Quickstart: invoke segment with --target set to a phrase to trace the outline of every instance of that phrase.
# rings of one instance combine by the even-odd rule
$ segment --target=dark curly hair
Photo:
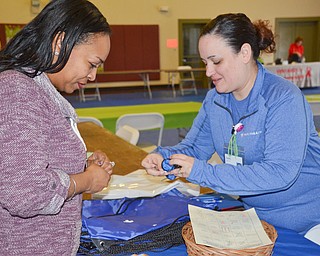
[[[261,51],[263,51],[267,53],[271,53],[275,52],[275,40],[274,35],[271,29],[268,21],[259,20],[253,23],[251,21],[245,14],[241,13],[230,13],[226,14],[222,14],[213,19],[208,23],[205,26],[202,30],[200,37],[209,34],[216,35],[222,37],[226,41],[228,45],[232,47],[235,53],[239,52],[243,44],[246,43],[250,44],[253,52],[253,57],[256,61],[260,55]]]

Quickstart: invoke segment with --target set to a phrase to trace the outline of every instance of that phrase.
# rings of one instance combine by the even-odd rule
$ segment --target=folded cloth
[[[126,175],[112,175],[110,182],[108,187],[97,193],[93,195],[93,199],[120,199],[125,197],[129,198],[148,197],[153,197],[163,193],[165,193],[175,188],[184,194],[189,195],[198,196],[200,193],[200,186],[190,183],[184,182],[178,179],[172,182],[165,177],[161,176],[152,176],[147,174],[145,170],[140,169]]]

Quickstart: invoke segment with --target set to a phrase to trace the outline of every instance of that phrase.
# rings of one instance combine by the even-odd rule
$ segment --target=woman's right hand
[[[162,169],[161,164],[164,158],[163,159],[162,155],[156,153],[152,153],[148,155],[142,160],[142,165],[146,170],[148,174],[155,176],[162,176],[167,175],[167,172]]]
[[[70,186],[68,192],[68,199],[69,199],[77,194],[86,193],[91,194],[99,192],[108,186],[112,173],[112,167],[107,169],[92,162],[85,170],[84,172],[76,174],[70,174],[70,178],[73,182],[70,181]]]
[[[103,189],[108,186],[111,177],[112,171],[113,170],[106,170],[102,167],[96,164],[92,164],[88,167],[87,167],[84,173],[87,185],[86,188],[87,189],[83,192],[90,193],[95,193],[99,192]]]

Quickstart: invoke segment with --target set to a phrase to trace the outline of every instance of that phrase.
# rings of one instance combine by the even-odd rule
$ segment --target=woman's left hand
[[[98,165],[107,171],[111,173],[110,174],[112,173],[112,168],[114,167],[115,163],[111,161],[110,160],[105,153],[99,150],[95,151],[94,151],[92,155],[87,159],[88,166],[89,166],[94,163],[94,164]]]
[[[170,156],[170,165],[176,165],[180,166],[179,168],[172,170],[174,171],[169,172],[169,174],[173,174],[178,177],[182,177],[187,178],[190,174],[193,167],[194,161],[195,159],[192,157],[182,154],[175,154]]]

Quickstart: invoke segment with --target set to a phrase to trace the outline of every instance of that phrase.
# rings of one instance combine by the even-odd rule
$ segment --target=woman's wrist
[[[72,192],[71,182],[73,182],[71,179],[71,178],[75,181],[76,185],[76,189],[75,194],[80,194],[86,192],[90,190],[90,174],[85,171],[77,174],[70,175],[70,188],[69,194],[71,197],[73,190]]]
[[[74,178],[70,176],[68,177],[70,177],[70,181],[69,194],[72,194],[68,197],[67,201],[68,201],[72,200],[75,195],[76,195],[77,189],[77,184]]]

